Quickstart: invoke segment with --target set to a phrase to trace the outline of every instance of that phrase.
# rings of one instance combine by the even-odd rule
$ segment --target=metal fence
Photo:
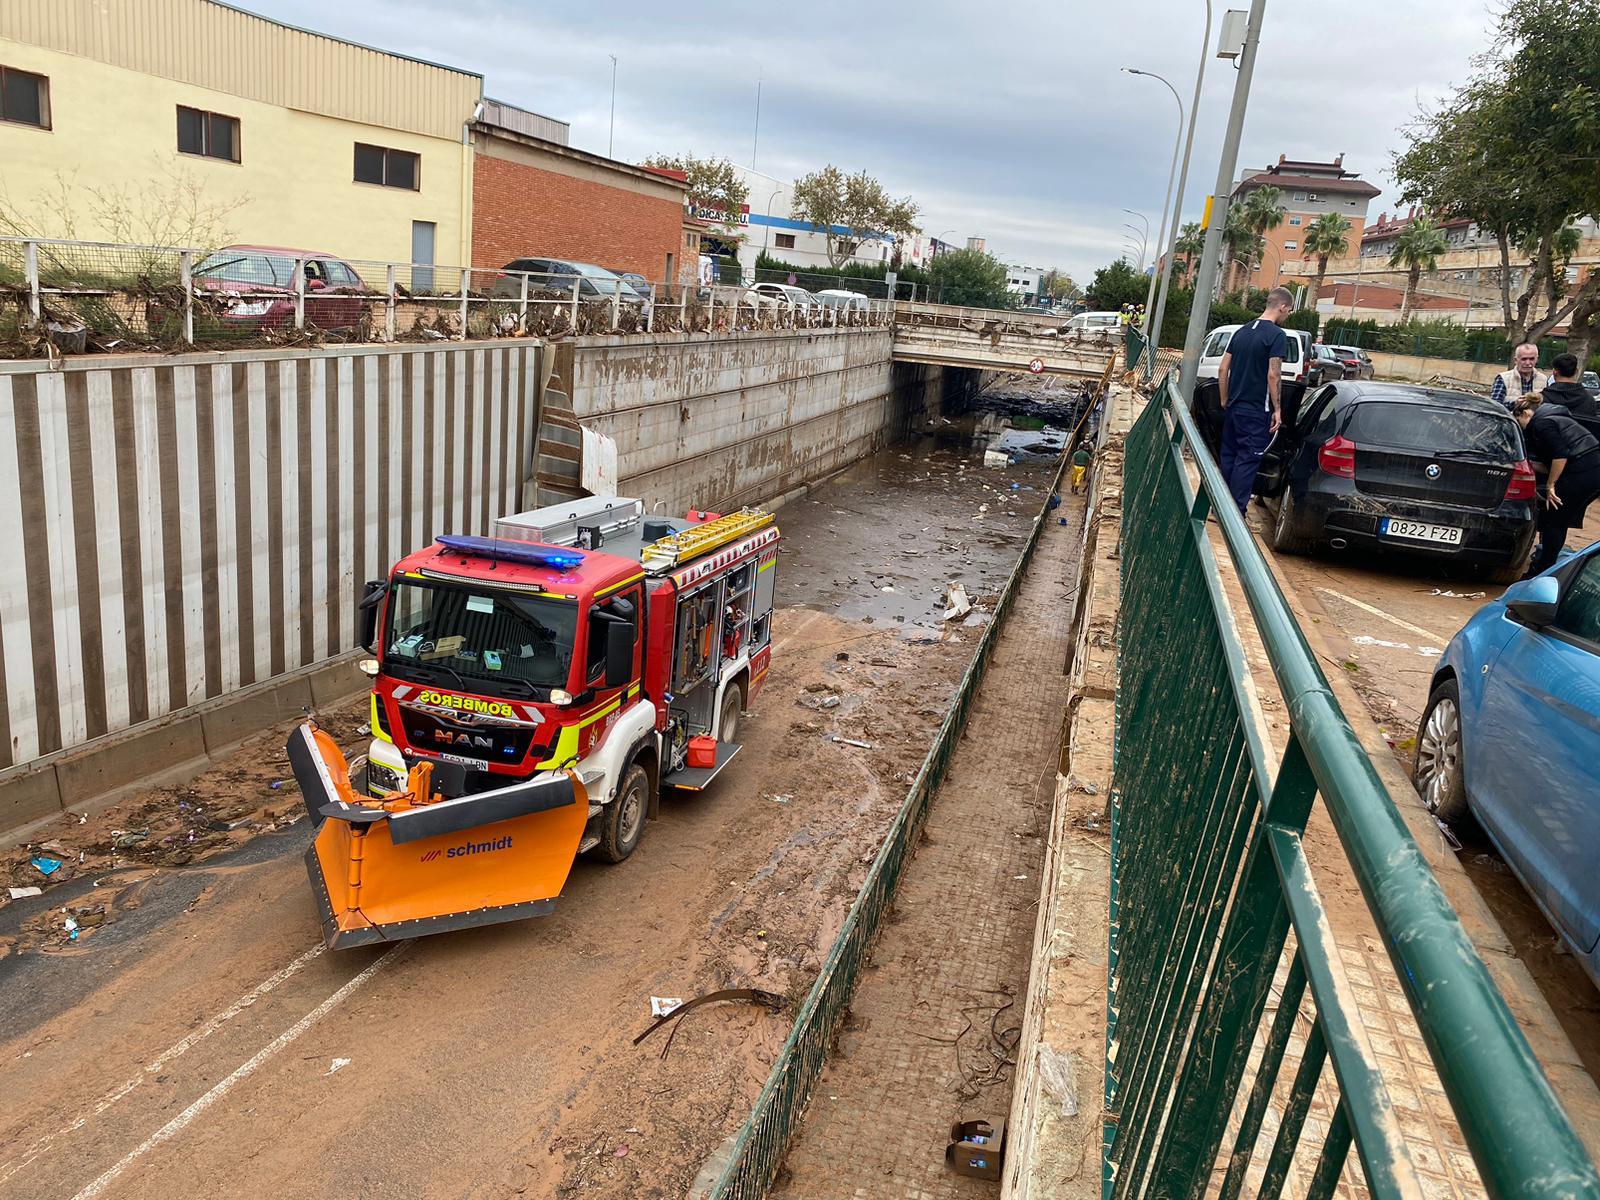
[[[1112,889],[1104,1192],[1107,1197],[1279,1194],[1293,1165],[1311,1198],[1333,1195],[1354,1144],[1370,1195],[1392,1197],[1426,1195],[1369,1041],[1300,840],[1317,794],[1323,798],[1488,1193],[1497,1197],[1596,1197],[1600,1182],[1535,1059],[1331,693],[1169,375],[1126,441],[1117,741],[1113,793]],[[1225,599],[1208,517],[1215,518],[1282,695],[1289,722],[1288,743],[1276,763],[1263,740],[1236,614]],[[1333,1114],[1302,1146],[1313,1101]],[[1291,1042],[1300,1060],[1287,1087],[1277,1077]],[[1262,1131],[1270,1100],[1278,1128]],[[1276,1017],[1264,1015],[1276,989]]]
[[[896,816],[812,988],[799,1009],[795,1022],[749,1118],[736,1134],[729,1161],[710,1192],[711,1200],[755,1200],[766,1195],[805,1109],[830,1048],[836,1023],[847,1007],[873,941],[886,916],[933,797],[945,775],[994,649],[1051,512],[1049,498],[1058,491],[1069,455],[1095,406],[1092,399],[1067,444],[1044,504],[1033,523],[1017,563],[1010,574],[937,735]],[[1103,397],[1110,374],[1109,365],[1096,395]]]
[[[487,268],[337,259],[250,248],[206,250],[0,237],[0,354],[10,357],[193,347],[228,347],[586,335],[886,326],[892,315],[889,303],[865,296],[816,300],[735,286],[519,272]]]

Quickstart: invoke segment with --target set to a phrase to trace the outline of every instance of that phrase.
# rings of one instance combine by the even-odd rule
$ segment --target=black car
[[[1375,378],[1375,367],[1366,351],[1360,348],[1342,345],[1332,345],[1328,347],[1340,358],[1344,371],[1344,378],[1355,380],[1369,380]]]
[[[1498,582],[1514,581],[1524,570],[1534,538],[1535,475],[1526,458],[1519,426],[1501,406],[1471,394],[1434,388],[1350,380],[1309,392],[1267,449],[1255,487],[1256,495],[1277,499],[1272,538],[1277,551],[1302,554],[1324,544],[1337,550],[1359,545],[1487,567]]]
[[[1314,386],[1344,379],[1347,374],[1343,358],[1332,347],[1319,343],[1313,345],[1311,359],[1308,365],[1309,369],[1308,386]]]

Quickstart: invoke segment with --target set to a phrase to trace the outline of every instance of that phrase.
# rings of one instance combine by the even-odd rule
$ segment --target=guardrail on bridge
[[[1314,1096],[1338,1093],[1307,1195],[1332,1196],[1354,1143],[1372,1196],[1425,1195],[1361,1019],[1300,841],[1316,795],[1322,796],[1488,1193],[1497,1197],[1597,1197],[1600,1181],[1533,1055],[1333,696],[1169,375],[1126,440],[1118,729],[1113,789],[1112,899],[1104,1195],[1200,1196],[1234,1197],[1257,1172],[1262,1197],[1281,1193]],[[1225,596],[1208,517],[1215,517],[1290,718],[1287,746],[1276,764],[1262,736],[1236,614]],[[1307,992],[1316,1012],[1274,1136],[1258,1136]],[[1281,985],[1276,1018],[1265,1019],[1269,991]],[[1252,1078],[1248,1100],[1238,1108],[1248,1068]]]

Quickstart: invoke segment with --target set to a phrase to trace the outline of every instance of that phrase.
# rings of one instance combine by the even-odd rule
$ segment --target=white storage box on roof
[[[604,538],[637,525],[643,514],[642,500],[617,497],[586,497],[498,518],[494,525],[494,536],[508,540],[558,546],[578,546],[580,529],[596,528]]]

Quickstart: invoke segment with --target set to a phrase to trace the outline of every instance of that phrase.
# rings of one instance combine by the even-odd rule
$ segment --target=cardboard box
[[[946,1150],[946,1164],[961,1174],[998,1181],[1001,1176],[1004,1148],[1004,1120],[996,1126],[980,1119],[956,1123],[951,1130],[951,1141]]]

